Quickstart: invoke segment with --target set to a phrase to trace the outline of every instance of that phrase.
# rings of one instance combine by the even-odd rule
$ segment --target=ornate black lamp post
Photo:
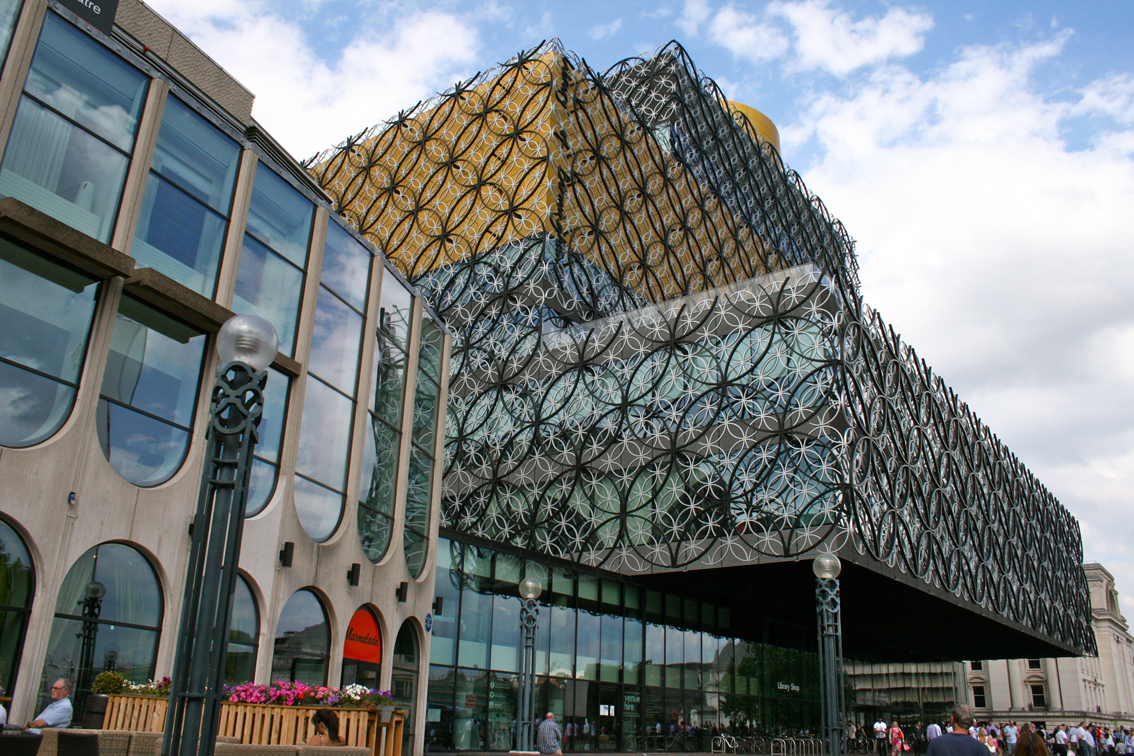
[[[838,577],[841,571],[841,561],[833,554],[820,554],[812,563],[816,584],[817,614],[819,632],[822,717],[823,735],[828,756],[845,756],[843,723],[844,699],[839,584]]]
[[[536,630],[539,616],[539,607],[537,601],[542,592],[542,585],[539,579],[534,577],[527,577],[519,583],[519,593],[521,597],[521,627],[522,635],[518,718],[517,727],[517,751],[533,751],[533,734],[532,730],[535,718],[534,705],[534,686]]]
[[[101,603],[106,594],[106,586],[99,581],[92,581],[84,588],[84,597],[78,602],[82,609],[82,626],[80,636],[81,641],[78,674],[75,687],[75,699],[74,704],[77,711],[83,711],[91,687],[94,650],[98,629],[97,621],[101,611]]]
[[[262,413],[266,369],[277,353],[278,341],[274,328],[264,317],[246,314],[233,317],[223,325],[217,337],[217,349],[222,362],[212,394],[207,450],[198,505],[191,529],[191,548],[173,670],[170,703],[162,749],[163,756],[213,756],[226,666],[227,638],[243,528],[253,450]]]

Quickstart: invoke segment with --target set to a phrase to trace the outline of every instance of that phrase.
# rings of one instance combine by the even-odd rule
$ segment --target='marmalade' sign
[[[354,614],[348,627],[344,646],[343,657],[347,659],[376,663],[381,663],[381,645],[380,634],[376,621],[371,613],[364,609],[359,609]]]
[[[118,5],[118,0],[59,0],[61,6],[74,13],[81,19],[108,36],[111,34]]]

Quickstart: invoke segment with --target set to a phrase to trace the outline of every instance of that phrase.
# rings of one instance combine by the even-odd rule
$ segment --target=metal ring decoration
[[[552,40],[311,158],[305,165],[348,220],[394,262],[453,330],[442,527],[589,565],[630,573],[692,564],[735,564],[850,548],[1085,652],[1093,650],[1079,530],[1073,518],[860,297],[853,243],[841,225],[674,43],[598,74]]]

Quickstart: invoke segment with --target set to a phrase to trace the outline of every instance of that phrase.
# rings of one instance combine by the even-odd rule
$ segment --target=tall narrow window
[[[95,304],[96,284],[88,277],[49,261],[0,236],[0,340],[0,432],[0,445],[17,447],[33,445],[50,437],[62,426],[71,412],[86,352]]]
[[[435,443],[439,422],[440,375],[444,332],[430,316],[424,315],[422,321],[414,404],[403,542],[406,562],[412,577],[420,576],[426,560],[431,509]]]
[[[310,590],[302,589],[292,595],[281,612],[276,628],[271,677],[271,681],[284,680],[299,681],[314,685],[324,685],[326,681],[330,642],[329,625],[322,603]]]
[[[0,195],[14,197],[92,237],[108,243],[112,231],[149,81],[146,76],[49,10],[46,17],[0,169]]]
[[[129,546],[118,543],[104,543],[88,551],[71,567],[59,591],[54,622],[51,629],[41,686],[41,697],[45,695],[52,682],[61,677],[72,680],[76,704],[75,721],[80,721],[81,702],[89,690],[95,676],[104,669],[111,668],[132,682],[141,683],[153,678],[156,651],[162,619],[162,593],[153,568],[141,553]]]
[[[314,212],[314,204],[262,163],[257,168],[237,277],[233,308],[234,312],[258,314],[268,319],[276,329],[280,344],[280,351],[288,355],[294,355],[296,328]]]
[[[16,531],[0,518],[0,684],[10,697],[13,691],[34,592],[34,568],[25,543]]]
[[[233,597],[231,620],[229,625],[228,646],[226,660],[226,683],[230,685],[253,681],[254,676],[259,630],[259,615],[253,594],[244,576],[239,574]]]
[[[369,398],[369,426],[366,430],[358,512],[358,525],[360,541],[368,558],[376,563],[384,556],[390,542],[394,510],[406,376],[406,359],[413,300],[405,285],[388,269],[383,279],[375,347],[372,365],[372,388]]]
[[[170,93],[167,98],[134,242],[131,251],[139,266],[153,268],[195,291],[211,298],[215,289],[217,269],[227,229],[231,202],[241,151],[240,146]]]
[[[290,383],[289,377],[269,366],[267,384],[264,391],[264,406],[259,429],[259,439],[255,447],[246,511],[246,516],[253,516],[263,510],[267,505],[275,489],[278,475],[279,454],[285,422]]]
[[[986,707],[985,687],[982,685],[972,687],[973,697],[973,707],[979,709]]]
[[[203,334],[129,297],[123,297],[115,325],[104,375],[97,415],[98,438],[110,465],[124,478],[137,486],[155,486],[168,480],[180,467],[188,448],[206,340]]]
[[[312,340],[295,482],[295,503],[300,522],[311,537],[318,541],[327,540],[337,527],[342,513],[358,374],[358,366],[371,255],[364,246],[336,224],[331,224],[328,230]]]

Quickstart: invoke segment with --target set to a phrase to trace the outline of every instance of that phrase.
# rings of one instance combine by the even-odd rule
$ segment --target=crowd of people
[[[933,756],[932,744],[945,735],[966,735],[970,740],[963,743],[974,756],[1100,756],[1134,754],[1134,728],[1098,726],[1088,722],[1080,722],[1076,725],[1060,724],[1050,731],[1027,722],[1019,724],[1013,719],[1005,723],[977,722],[968,705],[959,705],[953,709],[950,723],[944,727],[933,722],[924,728],[921,721],[904,729],[897,721],[888,723],[880,719],[875,722],[869,735],[862,726],[848,728],[848,738],[861,743],[872,742],[875,756]],[[965,756],[952,747],[938,756]],[[979,744],[984,750],[973,749],[969,741]],[[950,739],[942,743],[955,743]]]

